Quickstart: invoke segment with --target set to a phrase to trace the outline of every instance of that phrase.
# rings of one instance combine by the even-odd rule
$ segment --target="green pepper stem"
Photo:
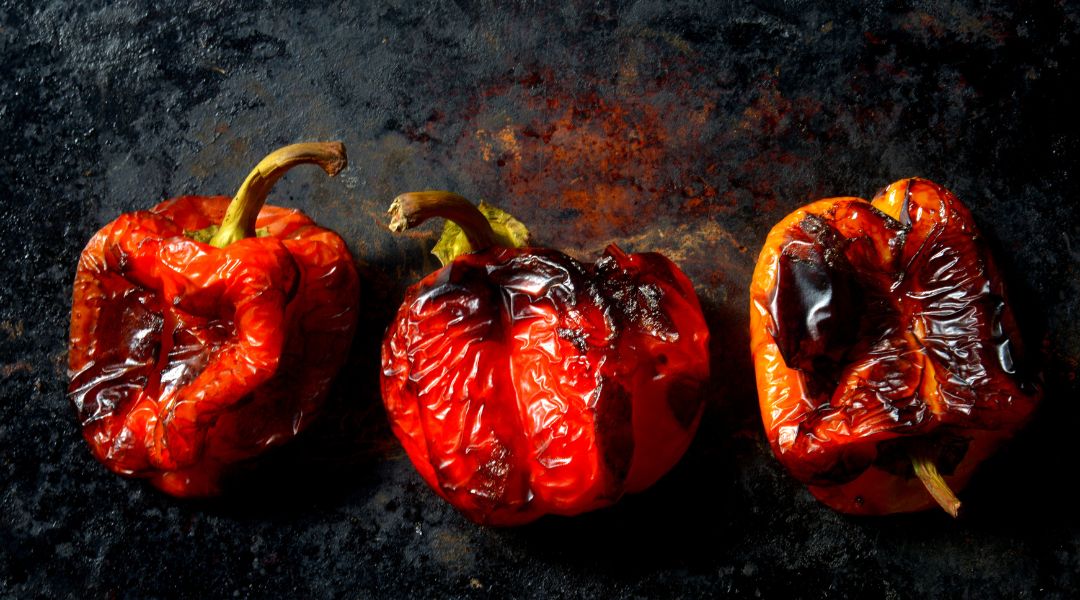
[[[241,239],[254,236],[256,219],[265,202],[270,190],[286,171],[300,164],[317,164],[330,176],[337,175],[347,164],[346,148],[339,142],[313,142],[289,145],[276,150],[261,160],[244,181],[229,205],[222,223],[209,243],[215,247],[222,248]]]
[[[932,458],[925,452],[912,451],[910,455],[915,474],[923,484],[933,499],[949,514],[955,519],[958,515],[961,503],[939,472]]]
[[[489,222],[474,204],[465,198],[455,193],[443,191],[405,192],[394,199],[388,211],[390,218],[389,229],[394,232],[401,232],[416,226],[433,217],[441,217],[454,222],[462,229],[473,252],[481,251],[497,244],[495,234]]]

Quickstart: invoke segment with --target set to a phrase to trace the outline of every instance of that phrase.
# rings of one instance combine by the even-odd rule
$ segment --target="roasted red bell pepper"
[[[299,211],[263,205],[271,187],[290,167],[314,162],[332,176],[346,165],[345,149],[340,143],[308,143],[283,147],[262,160],[232,199],[224,196],[184,196],[162,202],[150,210],[124,214],[94,235],[81,255],[74,284],[69,354],[70,398],[94,456],[117,474],[148,478],[157,487],[175,496],[207,496],[219,492],[222,477],[230,466],[294,437],[317,413],[350,346],[357,312],[358,278],[346,245],[338,235],[317,225]]]
[[[819,200],[792,213],[772,229],[763,247],[751,285],[751,333],[761,412],[767,436],[777,457],[816,497],[839,512],[879,514],[923,510],[937,503],[955,517],[960,504],[954,493],[964,487],[977,466],[1027,421],[1040,397],[1039,387],[1024,367],[1021,342],[1000,275],[967,209],[946,189],[923,179],[907,179],[891,184],[870,202],[853,197]]]
[[[626,254],[612,245],[594,265],[586,265],[552,249],[512,246],[522,244],[520,224],[481,204],[501,233],[495,236],[485,217],[467,200],[449,193],[427,192],[401,195],[391,207],[391,230],[400,231],[437,215],[453,220],[436,253],[459,245],[472,253],[444,255],[446,265],[410,288],[384,339],[382,359],[382,395],[393,429],[419,473],[434,490],[472,520],[482,524],[517,525],[547,513],[573,515],[613,503],[624,493],[644,490],[670,469],[687,449],[704,409],[699,389],[709,374],[707,327],[691,282],[671,261],[658,253]],[[508,226],[518,237],[502,235]]]

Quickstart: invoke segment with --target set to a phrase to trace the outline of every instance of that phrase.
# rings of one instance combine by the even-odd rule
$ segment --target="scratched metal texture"
[[[1072,87],[1080,78],[1080,9],[1058,2],[810,3],[578,2],[561,5],[464,2],[310,5],[306,2],[0,2],[0,597],[237,597],[540,598],[764,596],[825,597],[1070,597],[1080,585],[1080,515],[1074,497],[1080,325],[1080,127]],[[433,269],[434,225],[397,237],[385,230],[384,209],[396,193],[417,188],[446,188],[502,206],[530,226],[537,242],[589,259],[611,242],[631,251],[660,250],[679,263],[695,282],[711,327],[714,378],[701,431],[684,460],[652,489],[579,518],[550,518],[513,530],[481,528],[466,521],[426,488],[389,432],[377,393],[378,343],[405,286]],[[840,516],[820,505],[772,458],[760,428],[747,345],[747,286],[758,248],[771,224],[806,201],[831,195],[869,196],[895,178],[924,176],[951,188],[971,209],[1002,264],[1030,346],[1039,353],[1048,395],[1032,427],[985,467],[962,496],[969,512],[958,522],[936,513],[872,519]],[[181,502],[107,472],[90,457],[65,396],[67,327],[75,262],[86,239],[115,216],[182,193],[231,193],[260,156],[285,142],[340,138],[349,148],[351,167],[335,180],[312,169],[294,171],[279,184],[271,202],[298,208],[345,236],[363,277],[362,321],[348,362],[321,422],[238,480],[233,493],[219,501]]]

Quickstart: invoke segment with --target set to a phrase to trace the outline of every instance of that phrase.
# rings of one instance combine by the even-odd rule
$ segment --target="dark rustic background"
[[[1053,2],[852,3],[844,9],[775,0],[748,7],[723,3],[579,2],[563,5],[454,2],[310,6],[308,2],[27,2],[0,2],[0,596],[41,597],[700,597],[710,595],[1068,597],[1080,583],[1080,511],[1075,497],[1077,362],[1080,357],[1080,129],[1073,87],[1080,77],[1080,9]],[[655,487],[610,509],[573,519],[549,518],[516,530],[485,529],[469,523],[426,489],[388,431],[377,394],[377,344],[404,287],[433,268],[434,227],[394,238],[384,228],[383,210],[396,192],[443,187],[508,208],[533,228],[536,240],[590,258],[611,241],[633,251],[662,250],[695,280],[712,328],[715,379],[702,429],[684,461]],[[1006,452],[989,462],[964,494],[968,515],[954,522],[941,513],[861,520],[837,515],[820,505],[773,460],[760,430],[747,345],[747,286],[757,250],[771,224],[800,204],[827,195],[870,195],[890,181],[915,174],[951,187],[971,208],[1002,263],[1029,342],[1045,372],[1047,397],[1035,423]],[[261,155],[288,142],[321,139],[344,140],[352,163],[337,180],[308,167],[288,175],[273,202],[298,207],[346,237],[364,277],[363,322],[325,418],[294,444],[274,453],[224,500],[184,503],[110,474],[90,457],[65,398],[66,335],[74,267],[85,240],[115,216],[181,193],[232,193]]]

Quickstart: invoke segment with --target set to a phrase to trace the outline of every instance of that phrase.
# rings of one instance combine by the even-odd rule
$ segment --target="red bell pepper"
[[[440,191],[400,195],[391,208],[391,230],[400,231],[435,215],[454,220],[437,249],[447,265],[412,286],[385,336],[382,359],[382,395],[393,429],[419,473],[434,490],[472,520],[482,524],[517,525],[548,513],[572,515],[614,503],[623,493],[644,490],[670,469],[687,449],[704,409],[699,389],[709,374],[707,327],[691,282],[670,260],[657,253],[627,254],[611,245],[594,265],[586,265],[554,250],[523,245],[521,225],[481,204],[500,232],[497,236],[482,213],[462,197]],[[473,251],[453,256],[455,246]]]
[[[204,496],[219,493],[222,477],[231,466],[295,437],[318,411],[349,348],[356,320],[359,281],[350,254],[339,235],[319,227],[299,211],[263,205],[272,185],[295,164],[316,163],[332,176],[346,165],[345,149],[339,142],[289,145],[269,155],[254,169],[235,196],[184,196],[162,202],[148,211],[124,214],[98,231],[81,254],[74,286],[69,352],[70,398],[94,456],[117,474],[147,478],[157,487],[175,496]]]
[[[1027,421],[1040,397],[1039,387],[1025,370],[1021,342],[1000,275],[967,209],[947,190],[922,178],[894,182],[871,202],[856,198],[833,198],[814,202],[792,213],[772,229],[763,247],[751,285],[751,339],[764,427],[776,456],[819,500],[839,511],[860,514],[881,514],[922,510],[938,504],[955,517],[961,504],[953,492],[963,489],[977,466]]]

